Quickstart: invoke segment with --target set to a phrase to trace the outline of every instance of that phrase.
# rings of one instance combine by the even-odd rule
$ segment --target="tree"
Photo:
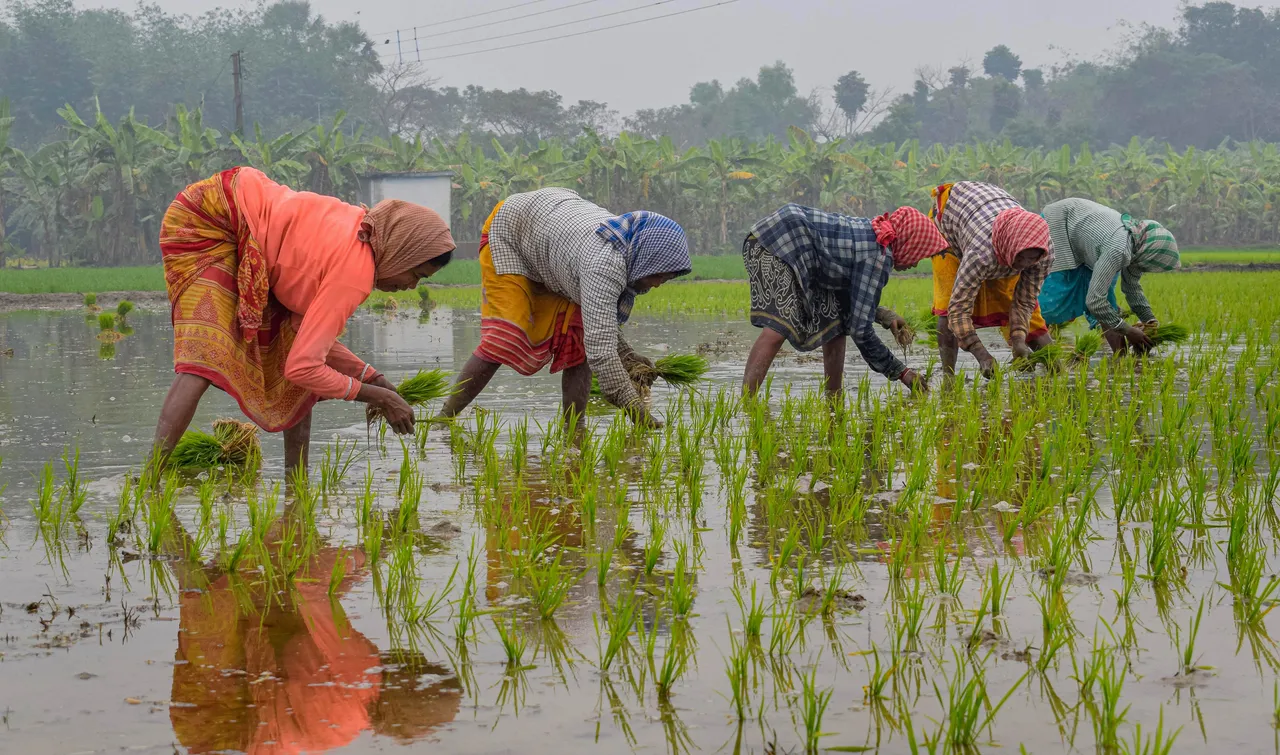
[[[1015,81],[1020,75],[1022,63],[1020,57],[1013,53],[1007,45],[999,45],[986,52],[983,61],[983,70],[989,76],[999,76],[1010,82]]]
[[[967,66],[961,65],[953,67],[948,70],[950,86],[958,90],[962,90],[966,88],[970,77],[970,71]]]
[[[854,121],[866,105],[869,94],[869,86],[861,74],[856,71],[851,71],[838,78],[835,87],[835,99],[838,107],[850,121]]]
[[[1042,70],[1037,68],[1023,70],[1021,75],[1026,89],[1028,93],[1037,93],[1043,91],[1044,87],[1044,75]]]
[[[1021,106],[1021,94],[1019,89],[1007,81],[997,81],[992,93],[992,105],[989,122],[992,133],[999,134],[1009,122],[1017,116]]]

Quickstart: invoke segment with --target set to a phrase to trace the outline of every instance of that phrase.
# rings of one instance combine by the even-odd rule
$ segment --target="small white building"
[[[374,173],[360,177],[359,189],[360,201],[369,208],[386,199],[397,199],[425,206],[437,212],[447,222],[451,222],[452,171],[433,171],[427,172]]]

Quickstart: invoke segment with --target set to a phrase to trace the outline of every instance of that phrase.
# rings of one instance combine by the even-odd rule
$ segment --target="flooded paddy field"
[[[253,480],[214,476],[138,479],[172,368],[167,312],[134,311],[129,336],[104,353],[82,311],[0,313],[0,415],[0,570],[0,751],[30,753],[394,752],[407,743],[453,752],[1274,752],[1280,653],[1275,644],[1277,488],[1280,484],[1280,362],[1267,281],[1182,297],[1173,318],[1197,330],[1191,342],[1143,361],[1099,359],[1056,372],[959,382],[916,398],[870,374],[851,348],[844,398],[832,405],[817,392],[821,360],[793,355],[775,364],[768,400],[745,403],[737,397],[743,362],[756,332],[739,317],[635,317],[627,337],[644,354],[703,352],[712,362],[708,379],[695,391],[653,390],[665,429],[646,433],[594,403],[584,433],[565,432],[556,418],[559,376],[523,378],[504,370],[464,418],[405,440],[366,427],[361,406],[327,401],[316,407],[309,480],[286,484],[279,437],[264,437],[265,466]],[[428,316],[359,314],[343,340],[396,380],[424,367],[455,371],[479,341],[475,314],[441,307]],[[211,390],[194,425],[238,414],[228,397]],[[907,360],[929,370],[934,351],[921,342]]]

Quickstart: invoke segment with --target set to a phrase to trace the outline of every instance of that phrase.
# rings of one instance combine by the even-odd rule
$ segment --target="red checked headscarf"
[[[1011,208],[999,213],[994,222],[992,229],[992,246],[998,262],[1005,267],[1011,267],[1015,257],[1021,252],[1028,249],[1042,249],[1046,255],[1051,255],[1051,246],[1048,222],[1039,214],[1020,208]]]
[[[913,267],[926,257],[932,257],[944,251],[950,246],[931,219],[913,207],[901,207],[896,210],[873,219],[872,224],[878,243],[889,248],[893,256],[895,269],[903,270]]]

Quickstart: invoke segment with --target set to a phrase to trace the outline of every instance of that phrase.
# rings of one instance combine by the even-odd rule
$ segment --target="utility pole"
[[[231,56],[233,70],[234,98],[236,133],[243,136],[244,130],[244,121],[242,87],[242,78],[241,59],[242,51],[235,51]]]

